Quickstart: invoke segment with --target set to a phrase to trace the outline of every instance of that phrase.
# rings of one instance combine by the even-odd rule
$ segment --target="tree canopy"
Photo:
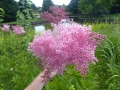
[[[68,6],[67,7],[67,11],[71,12],[73,14],[77,14],[79,12],[78,9],[78,1],[80,0],[71,0]]]
[[[4,21],[8,22],[9,21],[15,21],[16,20],[16,16],[17,12],[19,9],[17,2],[13,0],[1,0],[0,3],[0,8],[1,8],[5,11],[4,20]]]
[[[115,0],[115,2],[113,2],[113,5],[110,9],[110,13],[116,13],[120,12],[120,0]]]
[[[31,4],[31,9],[36,10],[37,10],[37,8],[35,4],[33,4],[35,3]]]
[[[79,0],[79,8],[77,8],[81,11],[83,12],[81,13],[88,14],[97,14],[95,15],[105,14],[109,13],[110,9],[115,1],[116,0]]]
[[[49,7],[54,5],[52,1],[53,0],[43,0],[42,8],[42,12],[47,11],[49,11]]]

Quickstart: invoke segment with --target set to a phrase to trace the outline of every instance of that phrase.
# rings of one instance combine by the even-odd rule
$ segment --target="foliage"
[[[5,13],[3,9],[1,7],[0,10],[0,22],[4,21],[3,18]]]
[[[99,84],[98,88],[101,90],[119,90],[120,88],[120,82],[119,84],[120,78],[120,67],[119,69],[120,63],[120,40],[119,38],[120,34],[119,27],[120,29],[120,24],[106,24],[108,23],[104,24],[103,23],[99,24],[94,24],[93,30],[94,30],[103,34],[106,34],[107,35],[107,39],[105,41],[101,46],[101,47],[98,48],[96,54],[100,60],[97,64],[95,68],[94,67],[94,72],[96,72],[98,76],[98,79],[96,79],[100,82],[97,84]]]
[[[74,69],[73,65],[71,66],[67,66],[67,68],[64,72],[63,75],[58,75],[46,85],[43,89],[44,90],[53,90],[51,89],[56,90],[94,90],[97,86],[97,80],[96,82],[97,77],[92,71],[91,69],[89,72],[89,74],[87,74],[86,78],[82,78],[80,74],[75,70]]]
[[[45,12],[39,16],[41,16],[41,18],[45,19],[51,23],[57,24],[63,19],[68,19],[68,15],[67,17],[68,13],[63,9],[65,8],[61,7],[60,8],[56,6],[50,6],[49,11],[50,9],[51,13],[47,12]]]
[[[78,8],[78,4],[79,0],[71,0],[68,6],[67,7],[67,11],[68,11],[73,14],[78,14],[79,13]]]
[[[66,10],[67,5],[63,4],[62,7]],[[58,7],[59,7],[59,6],[58,5]]]
[[[5,11],[4,20],[6,22],[15,21],[16,20],[16,16],[17,12],[19,9],[19,8],[16,1],[12,0],[1,0],[0,3],[0,8],[1,8]]]
[[[116,23],[118,21],[119,22],[120,13],[115,13],[117,14],[109,14],[100,16],[92,17],[97,20],[101,20],[104,19],[102,20],[113,19]],[[113,21],[113,23],[114,23],[114,22]]]
[[[42,12],[48,11],[49,13],[49,7],[54,5],[52,1],[53,0],[43,0],[42,8]]]
[[[34,18],[32,12],[31,5],[33,4],[31,0],[20,0],[19,3],[20,12],[22,12],[25,17],[26,21],[28,19],[30,19]]]
[[[82,11],[83,14],[89,14],[96,15],[105,14],[109,13],[110,9],[113,4],[113,2],[116,0],[90,0],[92,1],[88,0],[79,0],[79,8],[77,8],[81,11]]]
[[[0,90],[22,90],[32,81],[34,77],[36,77],[40,70],[41,69],[37,68],[35,64],[37,60],[27,51],[28,43],[29,42],[33,39],[34,33],[34,29],[31,27],[30,27],[26,29],[26,34],[19,36],[13,33],[11,29],[9,33],[5,33],[0,30],[0,61]]]
[[[31,5],[34,4],[29,0],[20,0],[19,3],[20,10],[18,11],[16,16],[17,18],[17,24],[19,25],[23,25],[21,26],[26,27],[30,25],[31,25],[31,24],[30,20],[34,18],[33,14],[32,13]]]
[[[35,4],[31,4],[31,9],[36,10],[37,10],[37,8]]]
[[[120,79],[120,75],[119,70],[120,72],[119,68],[120,70],[119,65],[119,61],[118,61],[120,58],[119,56],[120,54],[119,50],[117,53],[115,49],[116,47],[117,49],[117,46],[113,46],[115,45],[109,40],[108,39],[105,43],[105,44],[100,51],[101,51],[102,54],[100,55],[103,57],[107,60],[109,61],[106,63],[106,68],[108,68],[108,71],[107,72],[109,73],[109,77],[106,79],[105,86],[110,90],[115,90],[115,89],[119,90],[120,89],[119,85],[120,85],[119,81]]]
[[[115,3],[114,1],[113,5],[110,9],[110,13],[113,13],[111,14],[115,13],[119,13],[120,11],[120,0],[115,0]]]
[[[17,13],[17,17],[16,15],[17,19],[17,25],[22,25],[24,27],[30,26],[31,24],[31,19],[32,19],[29,14],[28,11],[30,10],[26,9],[26,11],[28,14],[26,17],[28,18],[27,21],[23,13],[19,11]]]

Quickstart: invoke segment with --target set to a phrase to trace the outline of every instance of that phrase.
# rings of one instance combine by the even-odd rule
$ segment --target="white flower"
[[[10,71],[13,71],[13,68],[10,68]]]

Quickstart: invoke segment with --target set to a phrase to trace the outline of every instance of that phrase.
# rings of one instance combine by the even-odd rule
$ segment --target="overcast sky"
[[[59,5],[64,5],[62,4],[68,5],[70,1],[71,0],[52,0],[53,3]],[[44,0],[31,0],[36,6],[40,6],[41,8],[43,1]],[[15,0],[18,1],[20,0]]]

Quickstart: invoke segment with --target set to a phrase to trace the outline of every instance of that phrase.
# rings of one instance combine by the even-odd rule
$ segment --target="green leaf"
[[[113,76],[109,78],[106,82],[106,84],[112,79],[116,77],[120,77],[119,75],[113,75]]]
[[[4,39],[2,38],[0,38],[0,44],[2,44]]]
[[[0,70],[3,71],[5,70],[3,69],[5,69],[3,65],[1,64],[0,66]]]

